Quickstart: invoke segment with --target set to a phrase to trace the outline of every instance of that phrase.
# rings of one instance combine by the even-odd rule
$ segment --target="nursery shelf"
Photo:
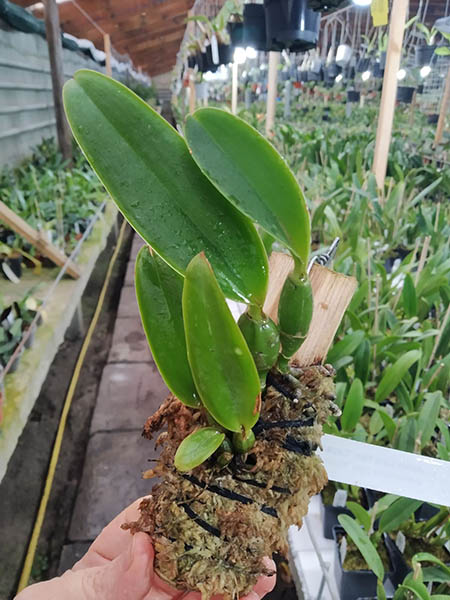
[[[82,272],[78,280],[63,278],[57,285],[42,312],[43,324],[37,328],[33,346],[22,354],[18,369],[4,378],[3,393],[2,419],[0,423],[0,482],[6,471],[8,462],[14,450],[47,375],[48,371],[70,325],[97,260],[105,246],[108,235],[116,219],[117,211],[113,204],[108,202],[105,210],[94,225],[89,237],[83,243],[76,262]],[[5,302],[10,303],[21,297],[32,287],[38,285],[32,295],[42,300],[47,294],[59,272],[58,268],[45,268],[38,276],[27,269],[17,285],[9,282],[0,283],[0,294]]]

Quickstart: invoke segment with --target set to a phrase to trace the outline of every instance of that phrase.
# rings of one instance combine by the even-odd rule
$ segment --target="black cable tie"
[[[219,529],[218,529],[202,519],[187,503],[181,503],[180,505],[184,510],[189,517],[193,520],[201,527],[209,533],[215,536],[220,538],[221,536]]]
[[[270,422],[259,420],[253,429],[255,435],[261,432],[261,431],[280,428],[281,429],[309,427],[313,426],[315,421],[314,416],[305,420],[300,419],[294,420],[283,420],[275,422]]]
[[[294,391],[289,387],[283,383],[270,372],[268,373],[267,380],[267,386],[272,386],[280,393],[287,398],[291,400],[298,400],[298,399]]]
[[[227,499],[240,502],[245,505],[253,504],[254,500],[248,497],[227,489],[214,485],[209,485],[193,476],[184,474],[183,478],[200,487]],[[278,517],[276,510],[271,507],[264,505],[259,509],[265,513],[276,518]]]

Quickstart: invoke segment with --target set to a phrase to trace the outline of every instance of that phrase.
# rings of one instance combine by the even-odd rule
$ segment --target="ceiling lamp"
[[[253,47],[249,46],[247,46],[245,51],[246,55],[247,58],[252,60],[257,58],[257,52]]]
[[[430,73],[431,71],[431,67],[428,65],[424,65],[420,70],[420,74],[422,78],[426,78]]]
[[[406,70],[402,68],[397,73],[397,78],[399,81],[403,80],[406,76]]]
[[[363,81],[367,81],[371,76],[371,71],[367,70],[362,73],[361,77]]]
[[[366,7],[371,5],[372,1],[373,0],[352,0],[355,5],[357,6]]]

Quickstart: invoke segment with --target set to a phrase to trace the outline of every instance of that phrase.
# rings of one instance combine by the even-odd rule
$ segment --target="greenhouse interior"
[[[450,600],[450,0],[0,0],[0,600]]]

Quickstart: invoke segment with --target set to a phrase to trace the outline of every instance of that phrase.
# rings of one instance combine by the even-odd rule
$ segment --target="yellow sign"
[[[371,7],[371,13],[373,22],[374,27],[386,25],[388,24],[388,0],[372,0]]]

